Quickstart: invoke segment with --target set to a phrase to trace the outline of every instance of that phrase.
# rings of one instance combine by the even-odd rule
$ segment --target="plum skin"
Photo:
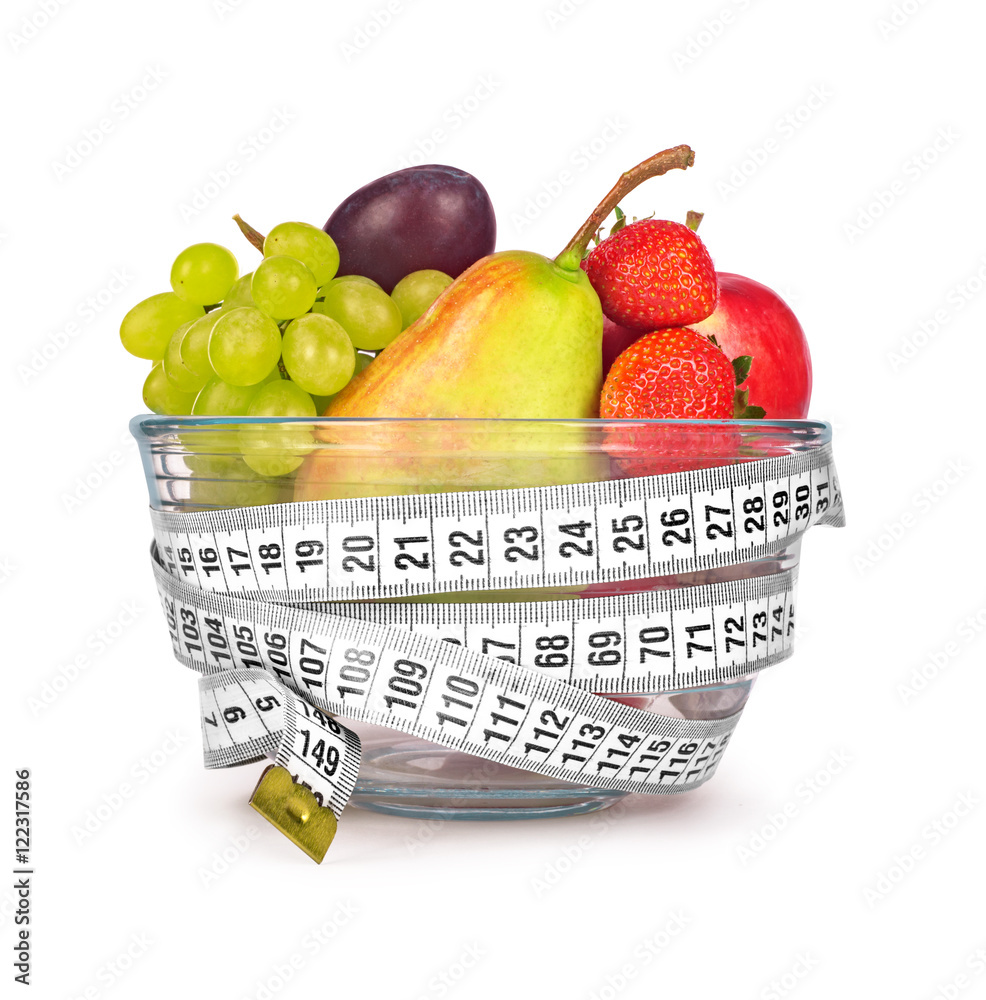
[[[475,262],[495,249],[496,225],[492,203],[484,186],[468,172],[448,165],[432,164],[405,168],[376,179],[349,195],[335,210],[322,228],[336,241],[340,254],[339,275],[361,275],[377,281],[388,295],[399,280],[415,270],[436,269],[455,278]]]

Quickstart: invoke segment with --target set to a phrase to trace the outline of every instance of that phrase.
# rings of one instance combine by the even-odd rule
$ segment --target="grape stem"
[[[264,248],[265,236],[251,226],[242,219],[239,214],[234,214],[233,218],[240,230],[246,238],[256,249],[262,253]]]
[[[561,266],[567,266],[573,259],[577,268],[591,238],[620,201],[646,179],[663,174],[673,169],[686,169],[694,164],[694,152],[688,145],[680,145],[659,152],[621,175],[617,183],[598,205],[554,261]]]

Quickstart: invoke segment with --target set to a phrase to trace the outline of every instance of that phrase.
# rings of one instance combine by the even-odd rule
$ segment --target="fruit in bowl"
[[[215,244],[198,244],[179,254],[171,273],[174,290],[141,302],[125,318],[120,334],[128,351],[156,362],[145,383],[144,400],[155,412],[224,416],[387,418],[623,418],[636,419],[792,417],[806,415],[812,374],[805,336],[789,308],[765,286],[732,273],[717,273],[691,214],[687,225],[657,218],[626,223],[617,202],[644,179],[693,164],[693,151],[683,146],[664,151],[625,173],[555,259],[523,250],[492,252],[496,224],[485,188],[467,172],[440,165],[410,168],[374,180],[343,200],[322,229],[302,222],[279,223],[266,236],[234,217],[264,260],[241,278],[234,255]],[[348,469],[342,448],[305,450],[305,435],[275,433],[274,424],[241,435],[241,456],[256,475],[295,482],[296,499],[330,498],[339,484],[375,483],[377,492],[424,480],[439,490],[457,482],[453,448],[431,476],[391,460],[387,468]],[[690,442],[655,428],[643,436],[631,427],[614,445],[615,468],[602,456],[571,462],[500,461],[483,486],[531,485],[603,479],[649,449],[678,463],[686,458]],[[606,240],[598,241],[599,227],[615,209],[618,219]],[[314,432],[337,440],[345,433],[338,423]],[[531,450],[518,439],[517,457]],[[475,489],[475,475],[461,478]]]
[[[502,251],[480,259],[453,281],[431,308],[397,336],[376,361],[336,395],[324,412],[327,417],[529,418],[584,419],[598,416],[601,381],[602,312],[598,294],[581,264],[590,236],[623,196],[645,178],[689,165],[693,156],[686,146],[658,154],[624,175],[555,259],[528,251]],[[419,460],[412,469],[398,461],[384,459],[352,469],[338,449],[316,450],[298,473],[296,499],[310,500],[349,495],[362,476],[364,489],[382,493],[410,482],[433,481],[436,489],[460,489],[464,479],[448,455],[438,460],[435,476],[423,474]],[[503,488],[605,479],[609,467],[598,455],[576,462],[500,462],[488,487]],[[334,426],[317,431],[322,438],[336,439],[346,431]],[[527,451],[526,442],[519,436],[515,446],[520,455]],[[470,451],[468,437],[458,441]]]
[[[753,362],[744,375],[744,401],[757,409],[740,412],[739,401],[735,416],[765,416],[776,419],[798,419],[807,416],[811,387],[811,363],[806,337],[796,317],[779,295],[755,280],[729,272],[715,272],[710,256],[695,231],[703,216],[690,212],[688,226],[651,218],[626,224],[620,212],[611,234],[591,251],[582,263],[600,296],[605,317],[603,335],[603,371],[609,373],[618,357],[645,334],[662,327],[688,327],[715,342],[730,358],[747,357]],[[670,411],[646,413],[642,408],[633,416],[685,416]]]

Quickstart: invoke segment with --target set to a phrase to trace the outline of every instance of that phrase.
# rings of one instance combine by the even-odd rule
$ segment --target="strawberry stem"
[[[694,163],[694,153],[688,145],[680,145],[659,152],[623,174],[616,184],[594,210],[555,260],[559,266],[572,270],[578,267],[590,239],[621,200],[646,179],[663,174],[673,169],[685,169]]]
[[[239,214],[235,214],[232,218],[248,241],[259,251],[263,254],[265,236],[251,226],[242,219]]]
[[[694,232],[696,232],[701,222],[704,217],[704,213],[688,210],[686,217],[686,226]]]

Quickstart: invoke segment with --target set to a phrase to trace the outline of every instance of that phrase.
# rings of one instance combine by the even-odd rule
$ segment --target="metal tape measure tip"
[[[265,769],[250,800],[250,805],[317,863],[321,863],[336,833],[338,820],[330,808],[319,806],[311,790],[294,781],[286,768],[272,764]]]

